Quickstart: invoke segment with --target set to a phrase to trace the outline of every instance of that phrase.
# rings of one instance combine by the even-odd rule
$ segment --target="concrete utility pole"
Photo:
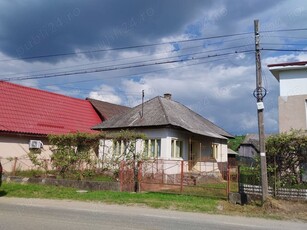
[[[264,120],[264,108],[263,99],[266,95],[266,90],[262,85],[262,76],[260,50],[260,40],[258,20],[254,20],[255,45],[256,72],[256,88],[254,92],[254,96],[256,97],[257,101],[258,126],[259,138],[260,153],[261,165],[261,173],[262,195],[262,201],[263,203],[266,199],[268,195],[268,186],[267,171],[267,167],[265,149],[265,143]]]

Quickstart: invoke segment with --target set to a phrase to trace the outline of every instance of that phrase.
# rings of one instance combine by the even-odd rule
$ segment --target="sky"
[[[142,89],[146,100],[168,93],[172,93],[172,99],[188,107],[234,135],[238,135],[257,132],[257,113],[256,100],[253,96],[255,85],[254,20],[259,19],[262,72],[264,86],[268,93],[264,99],[265,129],[266,133],[278,133],[278,104],[279,87],[278,82],[269,71],[267,65],[295,61],[306,61],[307,35],[306,25],[307,17],[307,2],[303,0],[234,0],[230,1],[224,0],[157,0],[153,1],[133,0],[126,1],[114,0],[92,0],[88,1],[78,0],[1,0],[0,5],[0,79],[28,86],[83,99],[88,97],[132,107],[141,103]]]

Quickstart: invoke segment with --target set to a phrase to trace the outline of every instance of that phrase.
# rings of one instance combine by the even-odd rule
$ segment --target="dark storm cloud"
[[[20,57],[68,52],[72,52],[76,49],[86,50],[104,48],[108,46],[115,47],[140,44],[150,42],[162,37],[179,33],[187,24],[192,22],[207,6],[210,7],[211,3],[207,1],[145,1],[141,0],[127,1],[117,1],[111,0],[97,1],[70,0],[62,1],[52,1],[31,0],[27,1],[7,1],[0,3],[0,51],[12,57]]]

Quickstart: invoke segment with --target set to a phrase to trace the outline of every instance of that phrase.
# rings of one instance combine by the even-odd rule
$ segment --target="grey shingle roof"
[[[185,106],[175,101],[167,99],[163,97],[156,97],[146,102],[145,102],[143,107],[144,109],[143,115],[141,118],[142,105],[139,105],[133,108],[129,111],[123,114],[115,116],[108,120],[92,128],[94,129],[99,129],[103,130],[116,129],[137,128],[144,127],[172,126],[181,128],[196,134],[213,137],[219,138],[232,137],[232,135],[227,132],[188,108]]]
[[[246,134],[246,135],[242,143],[240,144],[243,145],[252,145],[256,150],[256,151],[260,152],[259,139],[259,134]],[[269,134],[265,134],[265,138],[267,138],[271,135]]]

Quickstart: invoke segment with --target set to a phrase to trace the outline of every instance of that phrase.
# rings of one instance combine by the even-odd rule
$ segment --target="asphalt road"
[[[69,201],[46,200],[40,199],[24,199],[0,197],[0,230],[17,230],[22,229],[26,230],[41,229],[47,230],[52,229],[75,229],[73,230],[102,229],[114,230],[123,229],[166,229],[170,230],[174,229],[178,230],[185,229],[191,230],[196,229],[224,230],[235,229],[241,229],[258,230],[265,229],[292,230],[307,229],[307,224],[301,222],[279,221],[254,218],[236,217],[217,215],[212,215],[193,213],[154,209],[144,207],[109,205],[98,203],[93,203]]]

